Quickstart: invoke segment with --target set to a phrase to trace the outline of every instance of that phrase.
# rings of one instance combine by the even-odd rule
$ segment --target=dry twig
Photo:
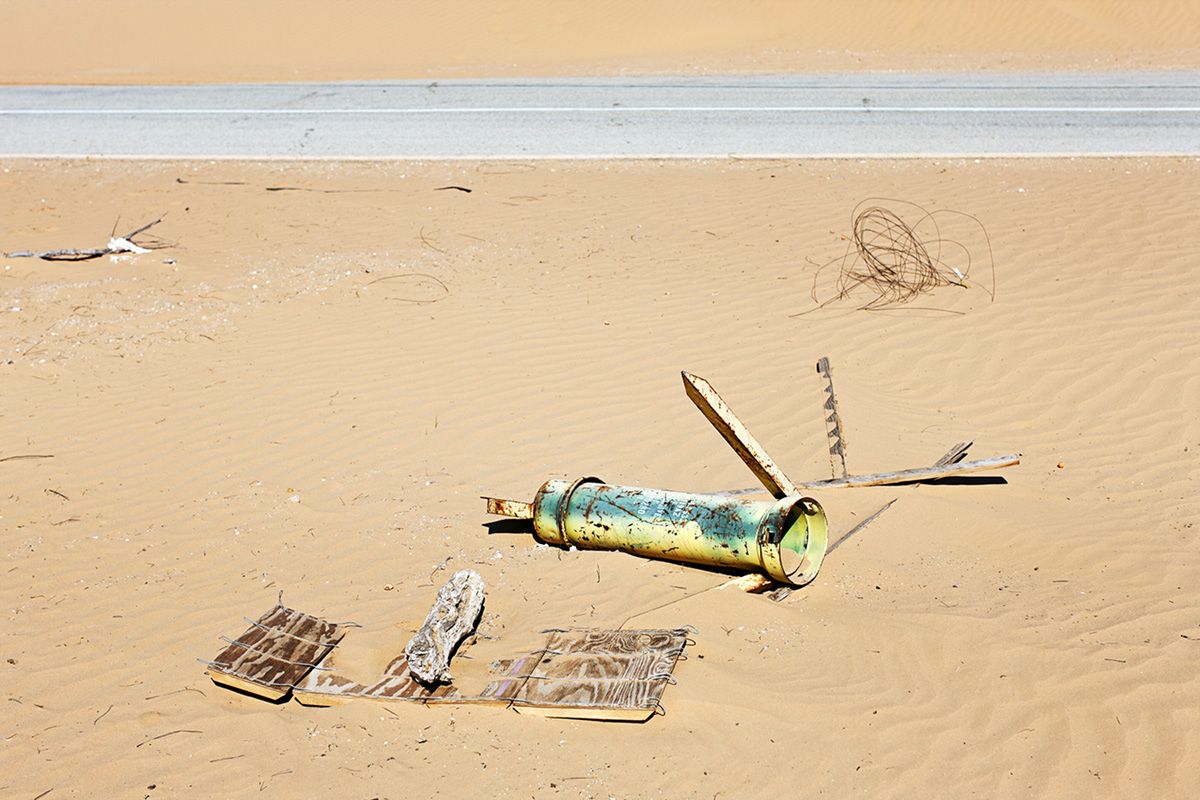
[[[17,251],[0,254],[7,258],[31,257],[49,261],[86,261],[104,256],[124,253],[143,254],[153,250],[166,248],[172,245],[155,238],[136,243],[135,238],[161,222],[163,217],[154,220],[131,231],[123,236],[112,236],[105,248],[81,249],[60,249],[44,251]]]

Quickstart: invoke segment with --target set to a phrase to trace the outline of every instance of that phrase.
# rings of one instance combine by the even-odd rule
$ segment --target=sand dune
[[[1188,0],[989,0],[983,2],[870,0],[765,2],[583,2],[568,0],[484,4],[459,0],[434,4],[372,0],[348,0],[334,4],[309,0],[261,0],[252,4],[230,0],[107,0],[103,2],[8,0],[0,10],[0,29],[8,34],[0,54],[0,83],[137,83],[346,80],[592,74],[836,71],[870,69],[1113,69],[1143,67],[1195,67],[1200,64],[1200,7]]]
[[[4,797],[213,796],[420,797],[471,792],[501,797],[777,795],[908,797],[952,786],[954,796],[1190,797],[1200,764],[1200,628],[1195,613],[1200,294],[1187,278],[1200,228],[1197,161],[1165,160],[487,164],[3,163],[0,250],[87,245],[167,211],[159,232],[177,247],[115,262],[0,261],[0,455],[54,455],[0,462],[4,696],[0,788]],[[699,593],[725,576],[618,554],[558,552],[522,536],[486,535],[480,493],[527,497],[547,477],[598,474],[612,481],[705,491],[753,485],[752,478],[682,395],[679,369],[710,378],[793,477],[823,477],[828,470],[813,361],[832,357],[854,471],[927,464],[955,441],[974,438],[979,455],[1024,451],[1007,484],[831,491],[822,497],[837,533],[896,496],[898,504],[832,556],[815,584],[779,604],[733,591]],[[343,657],[353,671],[377,670],[421,622],[445,569],[475,567],[489,584],[485,633],[463,671],[535,645],[548,625],[697,625],[697,644],[664,698],[668,714],[641,726],[537,720],[489,709],[272,706],[213,687],[197,662],[274,601],[364,625]],[[872,195],[974,213],[992,237],[997,293],[993,303],[978,286],[941,289],[922,310],[862,313],[844,305],[807,315],[813,266],[843,252],[851,207]]]

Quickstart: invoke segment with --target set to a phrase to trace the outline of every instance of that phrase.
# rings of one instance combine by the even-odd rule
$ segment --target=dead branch
[[[164,217],[160,217],[131,231],[123,236],[112,236],[105,248],[81,249],[59,249],[44,251],[21,251],[0,253],[5,258],[31,257],[49,261],[81,261],[90,260],[104,256],[124,253],[143,254],[153,250],[167,248],[172,245],[156,239],[136,243],[135,238],[161,222]]]

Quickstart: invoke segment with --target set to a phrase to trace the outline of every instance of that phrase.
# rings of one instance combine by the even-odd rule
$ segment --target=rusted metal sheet
[[[646,557],[707,565],[760,570],[779,582],[800,586],[814,579],[825,553],[828,526],[821,505],[811,498],[793,496],[772,502],[730,497],[608,485],[596,478],[582,478],[575,481],[552,480],[543,485],[533,503],[533,524],[536,537],[547,543],[593,550],[618,550]]]
[[[487,502],[487,513],[495,515],[521,519],[532,519],[532,506],[529,502],[489,497],[483,497]]]
[[[552,630],[543,649],[493,664],[493,678],[481,691],[482,681],[467,684],[469,688],[446,684],[431,687],[416,680],[404,653],[393,658],[378,679],[365,684],[340,673],[335,665],[322,663],[354,623],[334,623],[279,605],[259,618],[208,665],[208,674],[219,684],[273,701],[290,694],[306,706],[331,706],[357,699],[390,702],[461,705],[511,705],[523,713],[589,719],[646,720],[660,708],[661,695],[688,640],[688,630]]]
[[[642,721],[654,715],[677,662],[689,642],[688,629],[660,630],[588,630],[551,631],[545,649],[498,663],[502,675],[488,685],[479,699],[511,702],[516,711],[554,717]]]
[[[224,639],[229,644],[214,660],[205,662],[208,666],[206,672],[214,682],[270,700],[281,698],[313,671],[344,636],[343,626],[291,609],[279,604],[256,620],[238,639]]]

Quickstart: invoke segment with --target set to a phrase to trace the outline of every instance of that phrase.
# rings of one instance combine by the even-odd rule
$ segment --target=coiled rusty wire
[[[844,255],[820,265],[814,276],[811,295],[817,307],[791,316],[798,316],[857,295],[867,295],[857,309],[876,311],[910,303],[918,297],[945,286],[980,286],[993,300],[995,295],[995,272],[990,240],[982,223],[973,215],[951,210],[929,211],[911,202],[879,198],[871,198],[858,204],[851,214],[852,235]],[[948,217],[965,220],[981,234],[986,247],[991,289],[970,279],[973,258],[971,248],[957,240],[943,237],[939,220]],[[829,267],[837,266],[837,275],[830,295],[822,301],[820,279]],[[883,204],[907,207],[912,224]],[[928,229],[931,236],[925,237],[917,232],[923,228]]]

